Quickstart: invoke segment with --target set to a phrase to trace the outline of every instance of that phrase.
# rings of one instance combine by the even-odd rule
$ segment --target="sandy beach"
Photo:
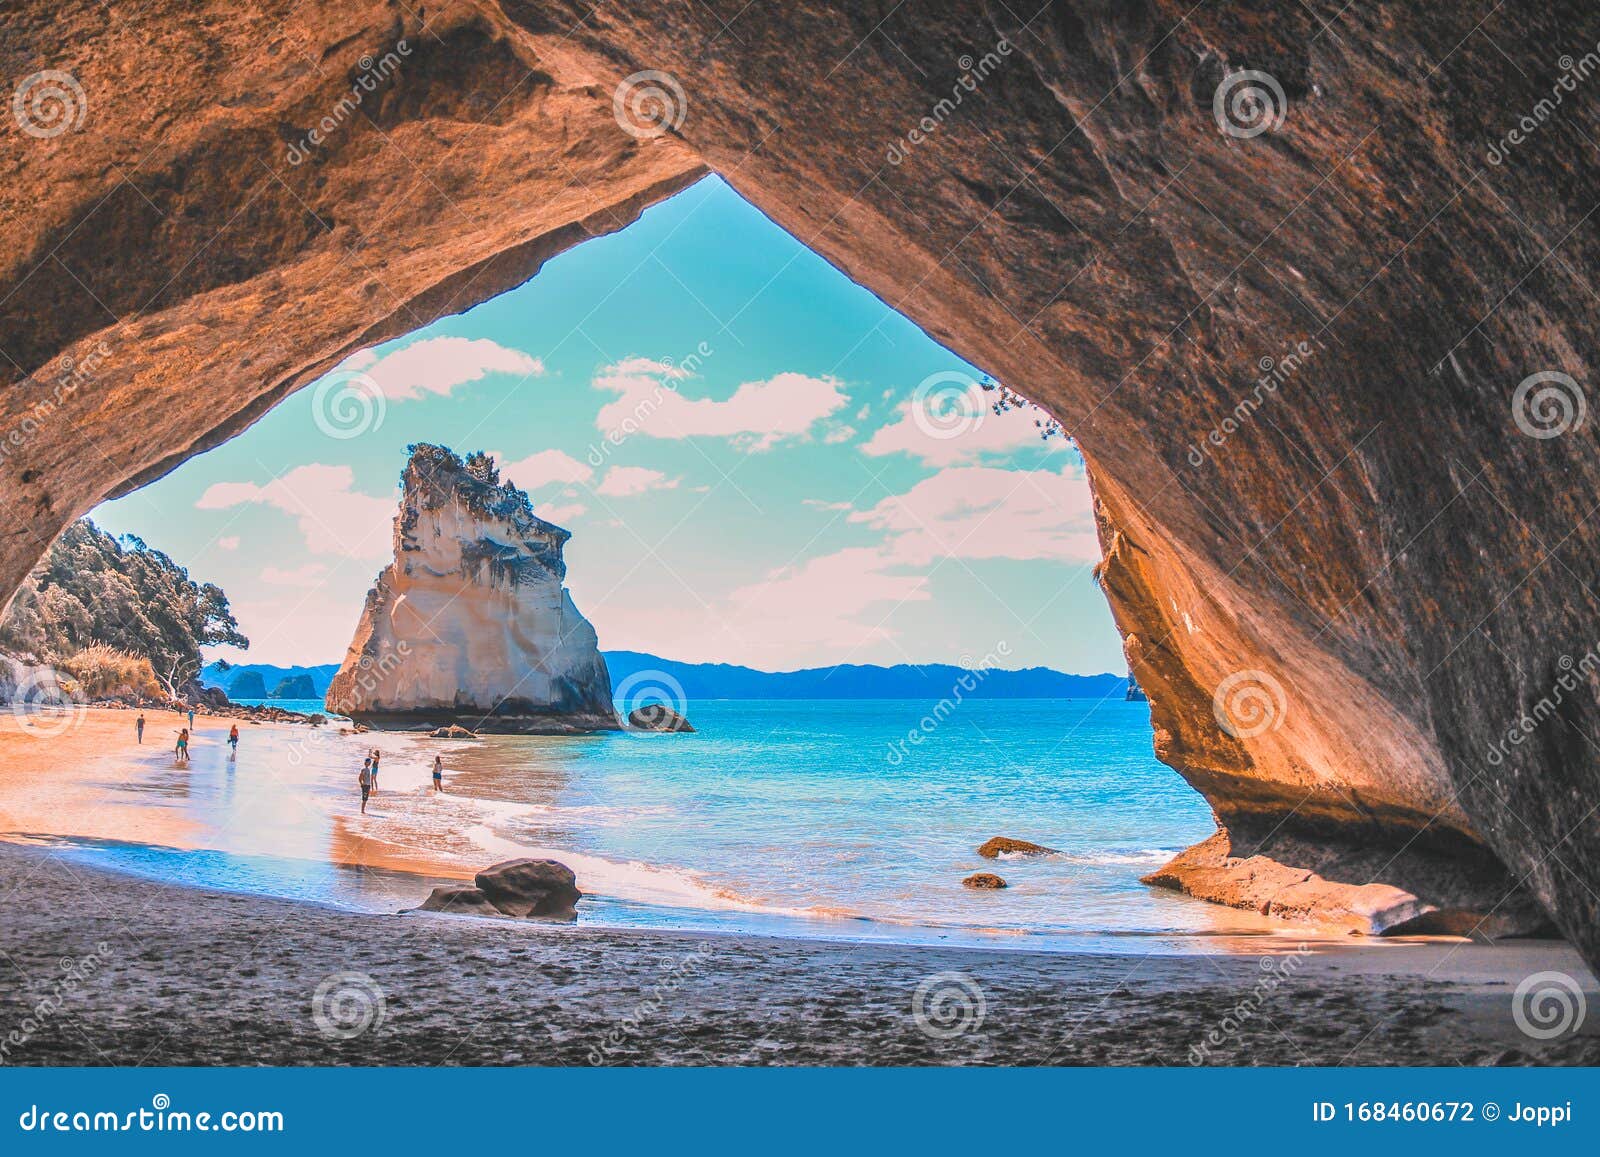
[[[5,1054],[12,1064],[688,1064],[1188,1065],[1198,1057],[1209,1065],[1595,1064],[1600,1058],[1596,1027],[1552,1042],[1531,1041],[1512,1021],[1511,990],[1529,972],[1559,968],[1580,979],[1592,1005],[1596,984],[1571,949],[1557,943],[1342,947],[1305,957],[1119,957],[864,945],[746,937],[637,933],[417,914],[374,916],[237,894],[206,893],[71,865],[44,849],[0,845],[0,878],[4,879],[0,1031],[29,1032]],[[33,1010],[71,974],[81,977],[43,1019]],[[1263,993],[1268,973],[1281,981]]]
[[[115,768],[164,770],[165,749],[107,756],[128,743],[132,713],[94,710],[58,736],[24,735],[6,718],[3,829],[14,842],[0,843],[0,1054],[12,1064],[979,1064],[1593,1064],[1600,1060],[1600,1023],[1544,1041],[1524,1033],[1513,1016],[1513,990],[1530,974],[1556,971],[1572,977],[1592,1005],[1600,992],[1575,952],[1557,941],[1361,943],[1274,937],[1212,953],[1103,955],[561,926],[411,913],[385,914],[179,885],[90,866],[47,839],[51,833],[205,849],[212,837],[191,808],[128,806],[117,786]],[[326,860],[422,876],[460,874],[458,866],[347,830],[319,850]],[[152,714],[146,738],[165,745],[178,717]],[[228,721],[200,718],[197,739],[216,742]],[[359,751],[367,736],[319,738]],[[269,813],[262,831],[280,830]]]

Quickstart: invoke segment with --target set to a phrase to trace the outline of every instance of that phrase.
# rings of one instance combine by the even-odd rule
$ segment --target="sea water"
[[[1200,948],[1212,937],[1281,934],[1285,926],[1143,885],[1139,878],[1215,829],[1208,806],[1177,774],[1154,759],[1148,705],[1118,700],[968,700],[945,714],[923,701],[698,701],[690,711],[694,734],[622,733],[575,737],[497,736],[450,742],[381,732],[339,737],[333,729],[246,729],[240,756],[232,761],[201,729],[190,768],[153,767],[148,777],[131,776],[122,790],[185,809],[196,846],[180,850],[99,843],[79,851],[116,866],[192,883],[391,911],[420,902],[433,882],[517,855],[553,856],[572,866],[586,895],[579,919],[610,926],[732,930],[773,934],[1130,951]],[[379,790],[363,816],[354,786],[363,753],[374,745],[384,750]],[[976,847],[999,834],[1055,848],[1049,855],[983,859]],[[993,892],[965,888],[962,879],[980,870],[1001,875],[1010,886]],[[445,758],[445,794],[432,794],[428,769],[436,752]],[[275,703],[310,712],[322,704]]]

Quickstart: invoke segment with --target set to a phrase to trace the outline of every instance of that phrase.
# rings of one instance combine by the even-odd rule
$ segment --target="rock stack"
[[[592,626],[576,609],[564,583],[563,549],[571,533],[536,516],[526,493],[501,480],[491,457],[480,453],[463,459],[445,447],[414,445],[402,475],[402,495],[394,526],[394,561],[383,569],[368,596],[357,630],[326,698],[332,709],[371,727],[428,731],[458,725],[475,732],[567,734],[620,729],[611,699],[610,678]]]

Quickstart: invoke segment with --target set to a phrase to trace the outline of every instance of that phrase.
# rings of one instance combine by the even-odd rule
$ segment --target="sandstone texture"
[[[402,493],[394,527],[395,561],[384,569],[369,593],[354,638],[326,696],[331,709],[368,725],[457,735],[458,731],[569,734],[620,728],[612,704],[610,678],[592,626],[578,612],[565,585],[563,550],[570,533],[535,516],[526,494],[500,479],[491,459],[481,454],[463,459],[441,446],[415,445],[402,476]]]
[[[498,916],[507,915],[492,903],[480,888],[461,885],[443,885],[435,888],[419,907],[419,911],[440,912],[462,915],[487,916]]]
[[[748,6],[740,0],[492,0],[417,11],[383,3],[147,1],[137,11],[19,0],[3,16],[7,82],[57,69],[82,90],[59,133],[6,132],[0,152],[0,589],[11,590],[69,520],[228,437],[349,353],[515,286],[550,258],[714,170],[802,241],[965,358],[1046,406],[1083,451],[1098,503],[1104,587],[1157,729],[1157,753],[1204,794],[1239,847],[1291,832],[1304,848],[1430,849],[1477,878],[1536,899],[1593,962],[1600,959],[1600,711],[1594,653],[1600,613],[1600,446],[1585,395],[1600,331],[1591,288],[1600,262],[1593,102],[1550,102],[1566,56],[1582,60],[1600,37],[1590,4],[1512,0],[1491,10],[1413,0],[1329,10],[1285,0],[1196,7],[1164,0],[1070,0],[1035,10],[976,0],[894,8],[819,2]],[[401,65],[298,164],[287,156],[402,39]],[[618,86],[647,69],[673,79],[659,125],[630,122]]]
[[[525,858],[502,862],[478,873],[474,879],[478,890],[500,912],[517,917],[571,920],[576,919],[576,905],[582,894],[577,886],[574,873],[565,865],[553,860]]]
[[[1143,882],[1290,921],[1366,935],[1454,935],[1496,938],[1549,934],[1550,922],[1542,910],[1508,881],[1499,866],[1489,862],[1467,864],[1460,858],[1425,849],[1392,850],[1382,847],[1348,845],[1325,839],[1312,842],[1290,835],[1276,836],[1255,847],[1237,847],[1228,832],[1220,832],[1143,878]],[[1503,897],[1498,904],[1485,903],[1485,896]]]

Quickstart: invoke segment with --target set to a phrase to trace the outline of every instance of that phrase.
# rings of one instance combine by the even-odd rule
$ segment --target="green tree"
[[[65,530],[21,587],[0,627],[0,649],[37,662],[60,663],[87,647],[100,643],[146,658],[171,691],[199,673],[202,646],[225,644],[247,649],[249,640],[240,632],[223,591],[214,584],[197,582],[166,554],[129,535],[120,541],[83,518]]]

